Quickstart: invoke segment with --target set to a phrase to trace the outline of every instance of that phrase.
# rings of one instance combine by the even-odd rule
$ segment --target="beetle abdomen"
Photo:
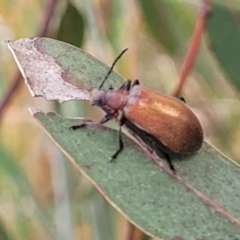
[[[195,115],[186,105],[176,98],[154,91],[138,85],[133,87],[130,91],[127,102],[123,109],[124,116],[140,128],[147,132],[155,137],[171,150],[177,153],[186,154],[191,153],[201,148],[203,140],[203,131],[199,121]]]

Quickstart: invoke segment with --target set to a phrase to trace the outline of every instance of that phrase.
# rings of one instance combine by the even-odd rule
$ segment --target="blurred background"
[[[61,40],[80,47],[108,65],[110,65],[123,48],[128,47],[128,51],[116,66],[116,70],[127,79],[139,79],[144,86],[166,93],[171,93],[176,85],[180,68],[187,50],[201,1],[191,0],[77,0],[73,1],[47,0],[0,0],[0,144],[0,240],[34,239],[60,239],[95,239],[100,240],[125,239],[128,232],[128,222],[103,199],[88,180],[84,178],[64,156],[30,115],[28,107],[40,108],[44,111],[56,111],[67,117],[86,116],[99,120],[101,111],[87,107],[89,103],[73,102],[61,104],[32,97],[17,71],[17,67],[5,41],[34,36],[45,36]],[[216,8],[211,16],[213,19],[207,27],[195,64],[182,93],[188,104],[199,117],[205,132],[205,139],[229,157],[238,162],[240,161],[240,122],[239,86],[238,75],[240,60],[240,38],[238,30],[240,4],[239,0],[230,0],[225,3],[215,0]]]

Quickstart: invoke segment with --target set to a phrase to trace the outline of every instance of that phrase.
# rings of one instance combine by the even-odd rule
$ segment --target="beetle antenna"
[[[113,70],[113,69],[117,62],[121,57],[128,49],[129,48],[125,48],[114,61],[111,67],[106,76],[100,85],[98,89],[100,90],[103,86],[105,82]]]

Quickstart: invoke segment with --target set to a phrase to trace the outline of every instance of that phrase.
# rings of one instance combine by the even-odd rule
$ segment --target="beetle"
[[[121,132],[121,128],[127,121],[131,123],[136,127],[141,130],[161,144],[165,148],[162,152],[169,165],[170,169],[175,170],[170,158],[168,151],[180,154],[190,154],[200,149],[203,141],[203,129],[198,119],[191,109],[186,105],[183,98],[178,98],[152,90],[140,85],[138,80],[133,81],[129,80],[125,81],[123,85],[118,89],[114,89],[111,87],[107,90],[103,90],[102,87],[110,74],[119,58],[128,50],[124,49],[113,63],[109,71],[97,90],[93,93],[92,100],[92,104],[101,108],[106,114],[100,121],[96,122],[84,123],[80,125],[71,126],[71,129],[75,130],[90,124],[102,124],[118,116],[119,110],[122,113],[119,122],[119,147],[116,152],[112,155],[111,160],[112,161],[117,158],[118,154],[124,149]]]

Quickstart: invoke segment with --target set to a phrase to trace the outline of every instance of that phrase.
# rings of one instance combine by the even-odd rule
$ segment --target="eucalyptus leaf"
[[[150,31],[152,35],[159,44],[167,49],[171,54],[175,54],[183,47],[182,43],[187,41],[187,40],[191,34],[193,23],[194,16],[192,16],[188,6],[182,2],[178,1],[156,0],[147,0],[149,1],[141,0],[137,0],[138,3],[145,21],[146,26]]]
[[[84,33],[84,29],[85,25],[84,24],[84,20],[82,15],[76,7],[69,1],[67,4],[65,11],[62,17],[61,21],[57,35],[57,39],[61,41],[63,41],[78,47],[82,45]]]
[[[240,169],[238,165],[221,154],[209,144],[205,143],[199,151],[189,156],[174,156],[173,163],[178,173],[174,174],[152,149],[145,132],[126,123],[129,129],[138,141],[140,149],[135,142],[124,136],[123,139],[125,148],[114,163],[109,163],[109,159],[118,147],[118,133],[114,130],[98,125],[84,128],[74,131],[69,128],[73,125],[81,124],[83,120],[75,119],[66,119],[54,113],[45,114],[41,111],[31,110],[34,117],[42,126],[53,140],[73,162],[77,169],[90,179],[96,187],[110,203],[130,220],[149,235],[169,239],[240,239],[240,212],[239,208],[240,178]],[[25,81],[30,79],[26,77],[29,70],[22,58],[28,57],[28,61],[34,60],[36,70],[38,67],[36,55],[40,52],[43,63],[45,58],[56,60],[53,65],[59,67],[65,75],[67,69],[67,82],[75,86],[79,85],[84,86],[85,81],[95,86],[99,76],[103,77],[109,68],[91,56],[74,47],[55,40],[38,38],[8,42],[20,68],[25,64],[22,72],[25,76]],[[110,76],[112,85],[120,84],[124,79],[115,73]],[[20,46],[27,44],[26,50],[31,50],[31,46],[36,49],[32,52],[28,52],[26,57]],[[39,69],[33,73],[36,80],[40,79],[38,75]],[[52,90],[56,83],[52,82]],[[45,69],[45,75],[49,74]],[[85,91],[90,92],[89,87]],[[76,64],[77,60],[81,62]]]
[[[240,239],[240,213],[239,209],[240,167],[222,155],[208,144],[204,143],[202,149],[195,154],[184,159],[175,157],[174,162],[177,171],[177,175],[167,173],[163,166],[154,162],[141,151],[132,140],[124,136],[123,140],[125,147],[115,162],[110,163],[109,158],[118,146],[118,132],[100,125],[83,128],[75,131],[68,129],[73,125],[83,123],[78,119],[66,119],[54,113],[45,114],[39,111],[32,110],[34,118],[38,121],[56,143],[74,164],[79,171],[89,178],[106,199],[132,222],[148,234],[166,239],[172,239],[177,236],[183,239],[228,239]]]
[[[232,84],[239,90],[240,88],[240,69],[239,65],[240,61],[240,39],[239,22],[238,17],[239,19],[239,14],[233,12],[225,6],[218,4],[213,4],[212,10],[207,26],[208,33],[211,46],[212,50],[221,66],[229,78]]]

